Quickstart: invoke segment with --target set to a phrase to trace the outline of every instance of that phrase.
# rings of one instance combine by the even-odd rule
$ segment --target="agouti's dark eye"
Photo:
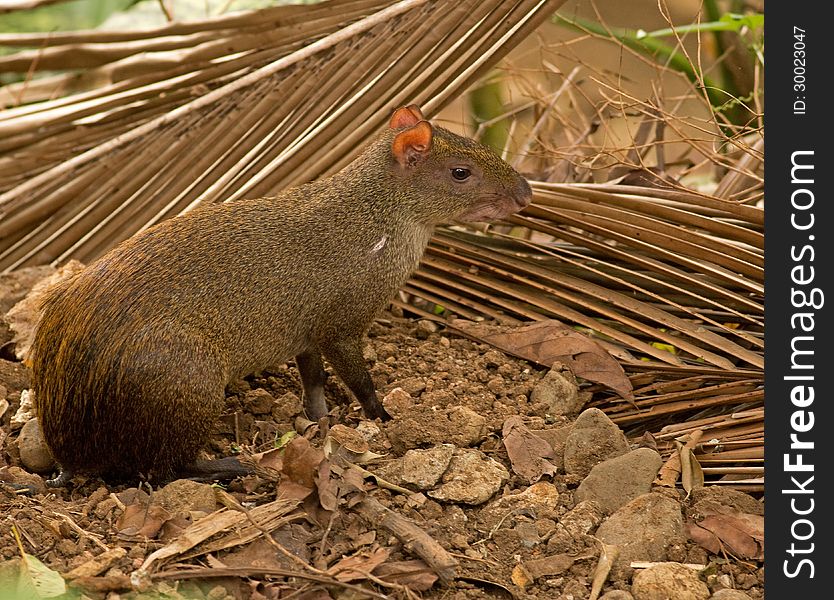
[[[470,177],[471,173],[469,169],[463,168],[452,168],[451,171],[452,177],[457,181],[464,181]]]

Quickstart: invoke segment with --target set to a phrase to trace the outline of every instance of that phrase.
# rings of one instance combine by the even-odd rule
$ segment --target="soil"
[[[541,478],[558,489],[558,503],[546,512],[494,510],[496,499],[528,489],[531,482],[515,475],[500,438],[506,418],[519,414],[532,430],[560,424],[530,400],[531,390],[546,372],[485,345],[451,335],[428,322],[416,322],[390,312],[371,327],[365,355],[378,390],[384,395],[399,387],[415,400],[418,408],[409,412],[407,432],[396,426],[404,417],[377,426],[382,432],[371,440],[369,450],[384,455],[383,462],[402,456],[408,449],[434,446],[460,432],[445,430],[435,415],[450,407],[463,406],[484,417],[486,433],[474,446],[505,467],[511,476],[490,501],[479,505],[441,503],[422,493],[410,495],[376,486],[373,479],[365,477],[363,494],[415,523],[458,561],[456,580],[446,587],[439,582],[411,597],[452,600],[481,598],[588,599],[600,555],[599,546],[587,535],[568,548],[555,548],[553,533],[561,516],[574,507],[573,493],[578,483],[561,472]],[[176,538],[189,523],[214,508],[210,494],[203,509],[180,514],[179,529],[171,522],[148,535],[129,527],[124,513],[141,494],[159,494],[160,485],[134,482],[116,483],[78,476],[65,488],[46,490],[41,476],[22,472],[16,445],[17,430],[9,423],[19,406],[20,392],[29,385],[27,370],[17,362],[1,361],[0,388],[10,406],[0,418],[0,480],[32,483],[34,494],[0,485],[0,577],[11,577],[19,569],[21,549],[63,575],[109,549],[125,549],[100,572],[78,584],[70,593],[91,598],[286,598],[327,598],[366,597],[345,588],[297,578],[289,580],[251,572],[251,567],[270,555],[267,566],[303,570],[297,562],[287,560],[261,537],[244,545],[177,562],[202,568],[250,566],[247,576],[153,579],[142,592],[132,590],[129,577],[150,554]],[[298,428],[300,382],[294,365],[285,365],[231,384],[227,391],[227,408],[206,451],[209,456],[228,456],[242,451],[256,453],[273,448],[284,433]],[[374,552],[382,552],[387,563],[416,559],[408,547],[388,530],[361,519],[353,509],[359,495],[346,495],[323,522],[306,502],[307,516],[277,529],[272,538],[321,570],[351,554],[366,562]],[[710,565],[703,578],[713,591],[725,586],[743,590],[753,599],[764,598],[762,563],[711,554],[683,536],[670,542],[666,557],[672,561]],[[229,483],[225,492],[250,510],[276,499],[276,483],[268,478],[252,476]],[[338,379],[329,376],[326,392],[331,406],[338,406],[330,422],[355,427],[363,421],[360,409]],[[571,555],[562,572],[519,581],[518,564],[552,555],[559,551]],[[413,592],[383,588],[361,577],[350,584],[402,598]],[[604,584],[603,591],[631,590],[631,571]],[[309,436],[312,447],[321,447],[323,431]],[[680,490],[671,492],[687,511],[689,504]],[[20,547],[13,534],[12,524],[20,536]]]

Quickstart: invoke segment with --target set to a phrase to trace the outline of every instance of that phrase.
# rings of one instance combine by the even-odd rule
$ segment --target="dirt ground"
[[[500,499],[530,489],[530,480],[515,474],[502,441],[502,427],[508,418],[519,415],[532,430],[562,425],[529,397],[545,372],[487,346],[456,337],[431,324],[388,314],[371,328],[365,354],[378,390],[384,395],[399,387],[388,402],[401,409],[390,424],[363,422],[357,404],[338,409],[330,423],[358,427],[368,440],[365,449],[382,456],[360,466],[383,473],[410,449],[432,448],[449,441],[459,448],[468,443],[505,468],[508,474],[492,497],[479,504],[438,500],[436,494],[380,484],[367,475],[351,479],[344,464],[329,460],[330,479],[342,486],[331,495],[319,483],[297,493],[300,503],[268,537],[256,534],[251,541],[191,557],[184,551],[160,560],[142,582],[135,573],[153,552],[183,538],[186,527],[224,505],[254,515],[259,506],[275,506],[276,493],[291,493],[286,462],[274,466],[285,477],[250,476],[221,487],[180,481],[161,492],[162,486],[76,477],[66,488],[46,490],[42,477],[22,471],[11,421],[30,376],[18,362],[0,362],[0,390],[10,404],[0,419],[0,480],[33,485],[34,494],[0,485],[0,576],[9,597],[25,597],[13,581],[20,568],[21,549],[62,575],[82,566],[83,575],[72,576],[69,597],[108,598],[299,598],[310,599],[370,597],[358,588],[393,597],[459,600],[479,598],[588,599],[600,557],[600,545],[593,540],[593,528],[568,540],[558,534],[560,519],[575,507],[574,493],[579,481],[561,471],[541,477],[554,501],[538,510],[505,508]],[[310,449],[322,448],[323,428],[296,420],[301,411],[299,377],[291,364],[238,381],[227,389],[227,406],[206,453],[215,456],[274,449],[285,433],[300,429]],[[682,533],[666,543],[666,560],[709,565],[700,576],[713,593],[722,588],[736,588],[754,599],[764,598],[762,562],[709,553]],[[435,581],[418,558],[414,543],[371,512],[381,506],[413,523],[458,563],[450,584]],[[613,591],[631,591],[633,569],[611,574],[602,589],[611,598],[631,598]],[[329,377],[326,393],[331,406],[351,401],[348,392],[335,377]],[[328,584],[324,573],[347,559],[353,560],[354,574]],[[692,505],[680,489],[664,492],[681,503],[685,517]],[[415,569],[412,577],[390,578],[391,569]],[[482,434],[465,435],[474,412]],[[322,479],[321,454],[307,475]],[[466,407],[464,425],[448,416]],[[95,556],[109,557],[95,568],[90,566]],[[153,496],[168,498],[156,511]],[[303,488],[304,472],[296,475],[296,488]],[[282,569],[299,575],[288,578],[278,576]]]

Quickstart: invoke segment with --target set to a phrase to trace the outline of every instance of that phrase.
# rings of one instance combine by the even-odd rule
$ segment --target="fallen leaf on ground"
[[[607,386],[625,399],[633,400],[633,386],[618,361],[598,343],[579,332],[556,320],[546,320],[527,325],[509,327],[470,322],[462,319],[453,320],[452,325],[469,335],[511,354],[537,363],[549,367],[558,361],[568,365],[575,374],[589,381]]]
[[[508,454],[513,471],[531,483],[538,481],[543,475],[555,475],[558,469],[548,459],[555,458],[555,453],[549,443],[529,430],[520,416],[512,416],[505,420],[503,427],[503,442]]]
[[[697,522],[691,521],[686,524],[687,532],[694,541],[707,550],[715,554],[720,554],[723,547],[728,552],[739,557],[758,560],[764,560],[764,518],[759,515],[737,512],[728,514],[711,514]]]
[[[116,522],[116,528],[121,537],[142,537],[151,539],[156,537],[165,523],[171,518],[171,514],[159,505],[147,505],[141,501],[127,506]]]
[[[367,579],[367,575],[373,572],[373,570],[386,561],[391,552],[391,548],[383,548],[381,547],[369,552],[366,552],[343,558],[329,568],[327,572],[339,581],[346,582]]]
[[[288,443],[284,451],[284,456],[281,481],[278,487],[278,496],[289,499],[302,499],[307,497],[317,488],[316,479],[320,463],[325,459],[322,451],[313,447],[305,437],[297,436]]]
[[[392,583],[405,586],[414,591],[424,591],[430,589],[438,579],[437,575],[433,572],[424,561],[416,559],[414,560],[387,562],[380,565],[374,570],[373,574],[383,580]]]

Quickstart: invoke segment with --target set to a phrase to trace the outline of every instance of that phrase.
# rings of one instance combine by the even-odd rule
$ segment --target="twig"
[[[392,533],[408,549],[424,560],[437,575],[444,584],[450,584],[456,576],[457,561],[435,540],[411,521],[385,507],[376,500],[367,496],[352,508],[364,520],[373,526],[381,527]]]

